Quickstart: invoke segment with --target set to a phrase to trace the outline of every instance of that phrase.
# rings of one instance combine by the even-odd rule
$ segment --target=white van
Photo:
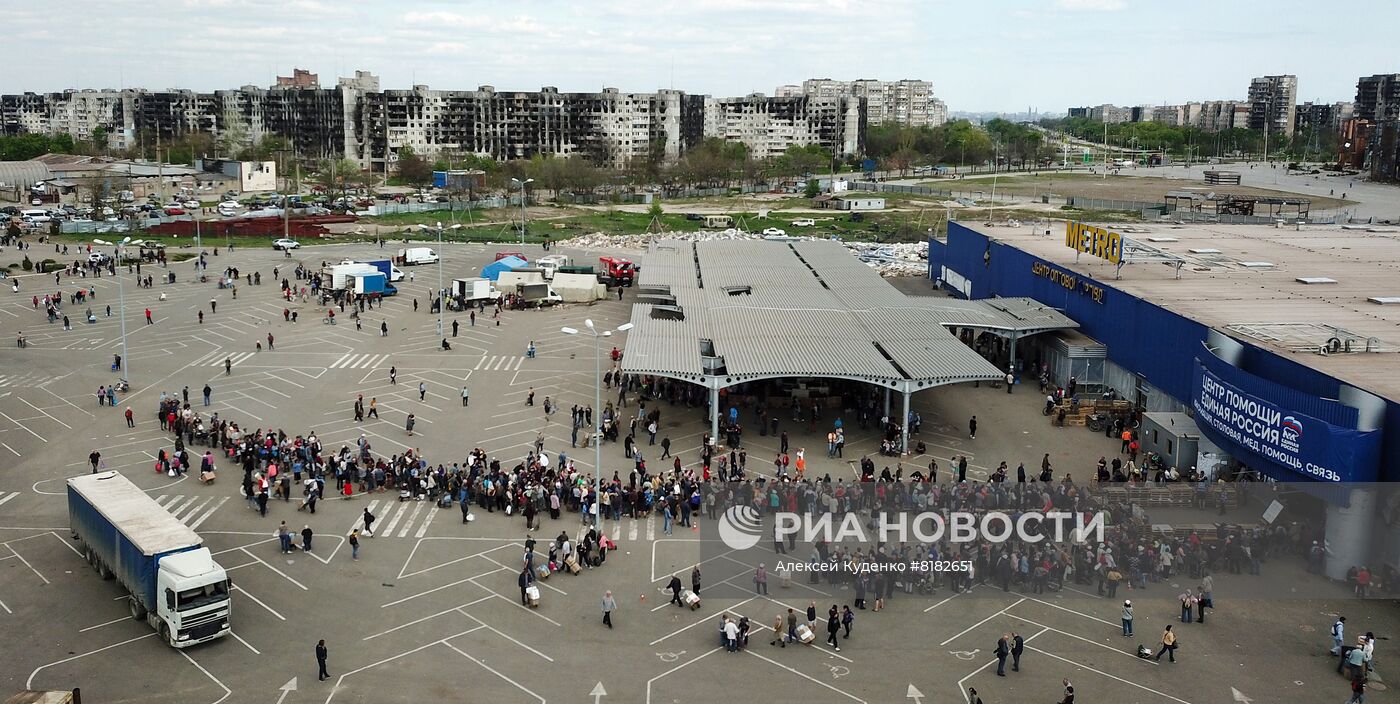
[[[52,218],[47,210],[39,209],[27,209],[21,211],[20,215],[32,224],[47,224]]]
[[[810,227],[815,226],[815,220],[810,218],[801,218],[793,220],[792,225],[796,227]]]
[[[417,265],[435,263],[440,259],[433,249],[425,247],[413,247],[415,248],[400,249],[398,255],[401,263],[405,265]]]

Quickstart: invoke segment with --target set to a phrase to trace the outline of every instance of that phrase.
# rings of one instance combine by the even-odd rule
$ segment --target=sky
[[[670,88],[719,96],[774,92],[776,87],[814,77],[929,80],[952,111],[1063,111],[1069,106],[1157,104],[1244,97],[1251,76],[1297,74],[1300,102],[1352,100],[1358,76],[1400,72],[1400,55],[1385,43],[1385,28],[1400,26],[1400,1],[1358,0],[1339,7],[1298,0],[820,0],[70,0],[54,4],[0,0],[0,94],[73,88],[230,89],[249,84],[265,86],[297,66],[318,73],[324,86],[359,69],[378,74],[383,88],[408,88],[417,83],[445,89],[537,90],[544,85],[570,92],[614,87],[635,93]]]

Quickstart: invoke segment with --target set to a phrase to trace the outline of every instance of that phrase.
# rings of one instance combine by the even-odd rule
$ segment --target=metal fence
[[[950,190],[930,188],[925,186],[889,184],[867,181],[851,181],[850,186],[851,190],[896,193],[912,195],[922,195],[948,198],[956,196],[954,192]]]
[[[117,221],[60,221],[59,226],[61,234],[99,234],[124,233],[133,231],[131,220],[125,219]],[[174,221],[191,221],[194,217],[187,215],[181,216],[171,216],[160,218],[143,218],[136,221],[136,230],[144,230],[159,224]]]
[[[418,203],[414,202],[404,203],[382,203],[373,205],[360,213],[373,216],[430,212],[465,212],[469,210],[477,210],[504,207],[512,203],[506,198],[488,198],[475,201],[462,201]]]

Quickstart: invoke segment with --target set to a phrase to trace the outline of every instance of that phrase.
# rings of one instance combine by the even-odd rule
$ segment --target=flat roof
[[[974,301],[905,295],[837,242],[821,240],[783,242],[729,240],[700,242],[665,240],[653,243],[642,262],[637,295],[647,302],[634,304],[624,369],[629,372],[664,375],[699,382],[708,377],[724,378],[724,386],[758,377],[847,377],[914,390],[955,382],[1000,378],[1004,372],[959,341],[943,326],[952,325],[1022,335],[1077,326],[1061,313],[1029,299],[997,299]],[[705,366],[723,357],[724,374],[709,374]]]
[[[1380,226],[1295,225],[1135,224],[1106,228],[1184,260],[1178,280],[1176,267],[1158,261],[1124,264],[1119,280],[1116,265],[1088,254],[1079,255],[1065,244],[1063,223],[1055,223],[1046,237],[1044,227],[977,226],[973,229],[1010,246],[1153,303],[1246,342],[1265,348],[1367,391],[1400,403],[1400,303],[1382,304],[1368,299],[1400,298],[1400,228]],[[1352,352],[1319,353],[1332,337],[1352,342]]]

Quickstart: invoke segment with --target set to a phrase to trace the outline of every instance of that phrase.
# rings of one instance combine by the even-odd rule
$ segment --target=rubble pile
[[[915,276],[927,275],[927,266],[928,248],[927,242],[915,243],[891,243],[887,244],[855,242],[845,244],[859,259],[874,268],[884,277]]]
[[[561,246],[588,249],[616,249],[645,250],[650,243],[661,240],[675,240],[688,242],[726,240],[759,240],[764,238],[758,234],[745,232],[732,228],[721,231],[676,232],[663,232],[634,235],[615,235],[598,232],[582,235],[556,243]]]

